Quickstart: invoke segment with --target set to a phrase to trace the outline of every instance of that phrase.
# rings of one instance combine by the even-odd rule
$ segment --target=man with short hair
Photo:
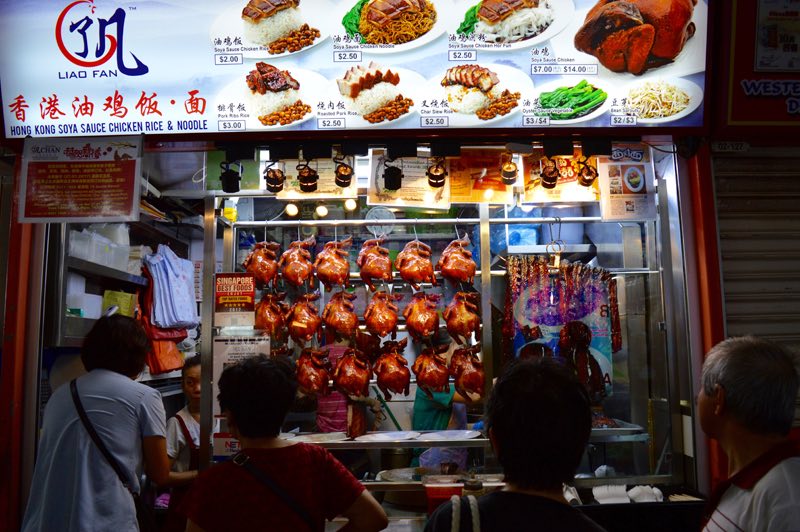
[[[729,338],[718,344],[708,353],[702,371],[702,382],[697,405],[702,430],[711,438],[718,440],[729,459],[729,478],[714,490],[709,501],[704,530],[709,532],[741,530],[752,532],[764,531],[775,532],[800,530],[800,446],[788,438],[794,417],[798,386],[797,356],[775,343],[753,337]]]

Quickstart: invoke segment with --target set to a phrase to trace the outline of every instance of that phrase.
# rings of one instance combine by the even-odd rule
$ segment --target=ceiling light
[[[345,210],[348,211],[353,211],[357,208],[358,204],[356,200],[352,198],[348,198],[350,199],[345,200],[344,205]]]
[[[401,168],[399,167],[387,165],[389,161],[388,159],[384,161],[384,173],[383,171],[384,187],[386,190],[395,191],[400,189],[402,184],[402,180],[404,176]]]
[[[438,159],[435,163],[429,166],[426,172],[429,186],[436,188],[444,186],[446,178],[448,174],[442,159]]]
[[[242,169],[242,164],[238,161],[230,162],[224,161],[219,164],[222,171],[220,178],[222,185],[222,190],[227,193],[235,193],[239,192]],[[237,166],[239,171],[230,168],[231,166]]]
[[[326,217],[329,213],[328,208],[323,204],[321,204],[316,207],[315,212],[317,216],[317,217],[322,218]]]
[[[516,164],[512,161],[506,161],[501,167],[501,176],[503,184],[510,186],[516,184],[518,172],[518,168]]]
[[[278,161],[271,161],[266,167],[264,173],[266,180],[266,186],[268,191],[272,193],[277,193],[282,191],[283,189],[285,178],[285,174],[283,170],[279,168],[272,168]]]
[[[493,189],[489,188],[490,189],[486,189],[483,194],[484,199],[489,200],[491,200],[494,195],[495,191]]]
[[[299,212],[299,209],[297,205],[293,203],[288,203],[285,208],[285,212],[287,216],[292,217],[297,216]]]
[[[319,177],[317,171],[309,166],[308,162],[299,164],[295,167],[298,171],[298,180],[300,184],[300,190],[303,192],[313,192],[317,190],[317,185]]]

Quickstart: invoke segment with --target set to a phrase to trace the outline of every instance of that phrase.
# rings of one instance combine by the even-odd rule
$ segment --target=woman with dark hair
[[[76,531],[93,530],[136,531],[138,527],[132,492],[140,492],[139,480],[143,471],[160,486],[189,480],[194,475],[180,474],[171,478],[165,443],[165,414],[159,392],[134,380],[143,370],[149,343],[142,328],[134,319],[119,315],[100,317],[85,339],[81,357],[88,373],[73,381],[78,400],[71,398],[73,384],[57,388],[46,405],[29,500],[22,527],[22,531]],[[92,439],[78,412],[78,401],[102,443],[121,468],[127,488]]]
[[[226,417],[230,431],[240,442],[242,451],[231,460],[205,470],[194,483],[181,508],[188,517],[187,531],[253,531],[257,530],[284,531],[323,531],[327,520],[340,515],[349,519],[342,531],[378,531],[386,527],[388,522],[385,512],[376,501],[341,463],[322,447],[279,438],[280,429],[297,392],[295,372],[286,361],[269,359],[261,354],[224,369],[218,383],[220,409]]]

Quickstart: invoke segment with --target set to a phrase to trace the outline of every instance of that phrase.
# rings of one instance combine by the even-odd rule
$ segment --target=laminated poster
[[[604,221],[645,220],[654,220],[657,214],[656,209],[655,177],[648,150],[642,145],[615,145],[612,156],[599,158],[598,167],[601,196],[601,215]]]
[[[436,188],[429,185],[426,171],[432,163],[431,159],[424,157],[406,157],[392,160],[387,157],[385,150],[373,149],[370,158],[370,172],[367,205],[377,205],[403,207],[420,207],[428,209],[445,210],[450,209],[450,180],[446,178],[444,186]],[[399,168],[403,175],[400,188],[396,190],[386,190],[384,174],[389,167]]]
[[[255,323],[255,280],[253,274],[243,273],[217,273],[215,277],[214,322],[215,327],[253,327]]]
[[[513,186],[508,186],[503,183],[500,172],[502,164],[509,159],[509,154],[503,150],[481,149],[463,149],[460,157],[449,160],[448,165],[451,202],[456,203],[485,203],[508,204],[513,203]]]
[[[266,336],[215,336],[213,342],[213,412],[216,417],[221,414],[216,398],[219,392],[217,384],[222,373],[225,368],[247,358],[261,354],[270,355],[270,338]]]

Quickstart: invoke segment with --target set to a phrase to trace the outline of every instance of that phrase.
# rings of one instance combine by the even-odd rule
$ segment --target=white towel
[[[596,501],[601,504],[611,504],[628,503],[630,502],[625,485],[603,485],[599,486],[593,487],[592,492]]]
[[[636,486],[627,492],[630,499],[634,502],[663,502],[663,493],[658,488],[647,485],[642,486]]]

